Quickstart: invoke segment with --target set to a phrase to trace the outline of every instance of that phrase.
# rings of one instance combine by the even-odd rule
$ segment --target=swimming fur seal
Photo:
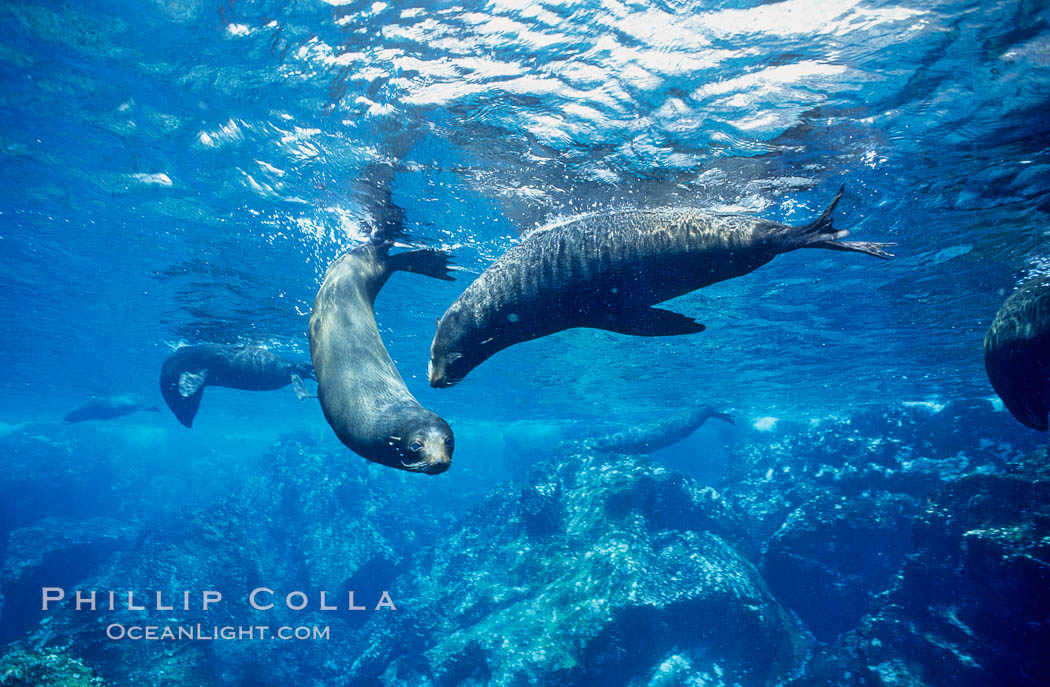
[[[987,374],[996,392],[1012,415],[1025,426],[1042,431],[1050,429],[1048,418],[1050,414],[1050,277],[1040,277],[1026,282],[1005,301],[988,329],[984,341],[984,355]]]
[[[453,280],[449,273],[449,255],[439,250],[418,249],[390,255],[393,231],[375,231],[369,241],[345,253],[329,267],[314,302],[309,327],[311,354],[318,381],[318,395],[326,418],[338,437],[348,448],[369,460],[407,471],[437,474],[449,469],[454,448],[453,433],[444,419],[421,406],[408,390],[383,344],[374,315],[374,303],[377,295],[394,271],[413,272],[444,280]]]
[[[180,347],[163,363],[160,380],[161,393],[168,406],[183,425],[191,428],[206,386],[220,386],[245,390],[275,390],[292,383],[296,394],[301,399],[311,397],[303,383],[303,378],[315,379],[311,364],[286,360],[259,346],[204,343]]]
[[[67,413],[63,420],[64,425],[91,420],[109,420],[128,415],[137,411],[160,412],[159,406],[153,405],[147,405],[132,395],[121,395],[117,396],[95,397],[81,406]]]
[[[666,336],[701,332],[705,327],[689,317],[652,305],[721,281],[749,273],[780,254],[802,248],[818,248],[862,253],[882,258],[890,257],[881,243],[840,241],[848,232],[833,229],[831,214],[843,192],[841,188],[828,208],[815,222],[802,226],[793,226],[748,216],[713,214],[690,208],[646,210],[635,209],[585,214],[532,231],[488,267],[454,302],[440,320],[431,349],[429,376],[432,387],[451,387],[493,354],[510,346],[574,327],[587,327],[640,336]]]
[[[730,415],[715,410],[711,407],[701,407],[677,412],[655,423],[633,428],[603,437],[585,440],[585,446],[592,449],[620,453],[646,455],[675,444],[685,439],[711,418],[716,418],[731,424],[736,424]]]

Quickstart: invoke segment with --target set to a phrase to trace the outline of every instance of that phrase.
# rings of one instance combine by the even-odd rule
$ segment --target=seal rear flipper
[[[804,247],[819,248],[849,252],[857,252],[869,255],[883,259],[887,259],[894,256],[882,248],[896,245],[896,243],[887,243],[871,242],[827,240],[809,244]],[[847,232],[841,232],[843,236]]]
[[[300,376],[294,373],[291,377],[292,388],[295,394],[299,400],[304,400],[310,398],[317,398],[318,396],[309,392]]]
[[[692,334],[702,332],[706,326],[689,317],[672,311],[652,307],[607,313],[590,324],[584,326],[630,335],[653,337]]]
[[[451,281],[456,279],[449,274],[451,255],[443,251],[435,249],[423,248],[390,255],[387,258],[387,263],[392,271],[404,271],[417,273],[443,280]]]
[[[834,230],[832,214],[837,204],[844,194],[844,184],[839,190],[828,207],[818,219],[806,225],[800,226],[787,226],[785,230],[787,234],[785,251],[800,248],[818,248],[861,253],[884,259],[894,256],[886,251],[882,248],[897,244],[838,240],[849,234],[848,230]]]

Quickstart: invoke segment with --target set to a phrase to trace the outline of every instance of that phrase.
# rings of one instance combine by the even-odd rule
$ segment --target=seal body
[[[832,228],[831,213],[842,194],[842,189],[824,214],[810,225],[792,226],[747,216],[713,214],[694,209],[628,210],[587,214],[534,231],[502,255],[471,284],[441,318],[431,349],[429,373],[431,385],[443,388],[455,384],[480,363],[506,347],[574,327],[588,327],[641,336],[664,336],[701,332],[705,327],[691,318],[653,305],[717,282],[747,274],[782,253],[801,248],[824,248],[888,257],[883,244],[839,241],[847,233]]]
[[[161,412],[157,405],[147,405],[132,395],[119,395],[92,399],[83,405],[71,411],[64,416],[63,423],[68,424],[92,420],[108,420],[125,416],[138,411],[155,412]]]
[[[1041,277],[1026,282],[1005,301],[995,317],[984,338],[984,354],[986,371],[993,387],[1011,414],[1025,426],[1042,431],[1050,429],[1048,418],[1050,414],[1050,277]]]
[[[162,396],[179,421],[187,427],[191,427],[201,401],[205,386],[220,386],[245,390],[275,390],[292,383],[299,398],[309,397],[302,382],[303,378],[314,379],[314,374],[311,365],[282,358],[263,348],[256,346],[205,343],[180,347],[163,363],[160,382]]]
[[[619,453],[640,454],[645,455],[673,445],[687,438],[709,419],[717,418],[734,425],[735,423],[729,415],[717,411],[710,407],[700,407],[677,412],[655,423],[633,428],[603,437],[588,440],[584,443],[588,448]]]
[[[374,239],[342,255],[328,270],[314,302],[309,327],[311,353],[318,382],[318,395],[326,418],[340,440],[351,450],[368,459],[398,469],[435,474],[445,471],[450,464],[455,442],[450,428],[441,417],[422,407],[409,391],[383,344],[374,315],[375,298],[393,272],[399,270],[416,272],[448,281],[448,255],[438,251],[423,249],[390,255],[390,242]]]

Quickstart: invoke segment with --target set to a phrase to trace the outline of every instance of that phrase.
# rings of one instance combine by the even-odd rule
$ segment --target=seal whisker
[[[426,469],[429,465],[424,461],[420,461],[412,463],[407,463],[402,460],[401,462],[402,466],[411,471],[422,471]]]

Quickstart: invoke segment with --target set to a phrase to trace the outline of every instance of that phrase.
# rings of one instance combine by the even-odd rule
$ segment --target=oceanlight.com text
[[[305,625],[293,627],[289,626],[272,627],[265,625],[225,626],[212,626],[199,624],[183,625],[124,625],[117,622],[107,626],[105,631],[108,639],[118,641],[248,641],[268,640],[289,641],[326,641],[330,639],[330,626]]]

